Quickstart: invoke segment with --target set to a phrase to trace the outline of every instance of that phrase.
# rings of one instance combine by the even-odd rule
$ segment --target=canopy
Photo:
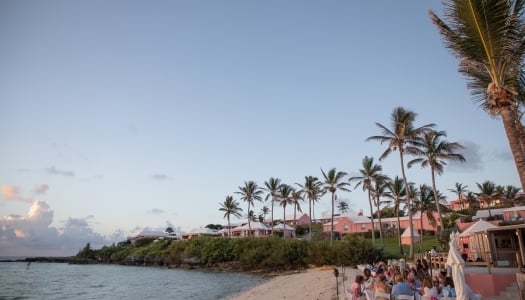
[[[458,236],[463,237],[470,236],[473,234],[478,232],[482,232],[490,228],[497,228],[497,226],[493,224],[483,220],[479,220],[468,228]]]

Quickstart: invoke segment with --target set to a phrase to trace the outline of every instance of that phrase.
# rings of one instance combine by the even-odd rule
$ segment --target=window
[[[344,232],[348,232],[348,228],[349,228],[348,224],[345,224],[343,230],[344,228]]]
[[[366,229],[366,224],[361,224],[361,231],[365,231]]]

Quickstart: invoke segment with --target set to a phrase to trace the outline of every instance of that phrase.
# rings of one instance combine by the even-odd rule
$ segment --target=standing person
[[[362,299],[363,291],[363,285],[364,279],[362,275],[356,275],[355,281],[352,284],[350,288],[351,300],[358,300]]]

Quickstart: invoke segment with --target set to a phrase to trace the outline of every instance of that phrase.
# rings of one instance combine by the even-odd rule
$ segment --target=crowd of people
[[[402,270],[400,266],[386,265],[383,261],[377,264],[364,269],[362,275],[357,275],[349,290],[352,300],[370,299],[395,300],[398,295],[411,295],[427,296],[426,299],[439,299],[443,297],[456,297],[456,294],[452,278],[447,270],[441,270],[437,276],[431,276],[429,265],[425,259],[418,259],[412,267]],[[375,298],[373,295],[383,295]],[[414,297],[418,299],[421,297]]]

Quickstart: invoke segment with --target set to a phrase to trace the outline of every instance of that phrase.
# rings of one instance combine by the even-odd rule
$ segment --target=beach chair
[[[395,298],[395,300],[414,300],[414,295],[397,295]]]
[[[381,299],[383,298],[390,299],[390,294],[388,293],[376,291],[374,294],[374,300],[377,299]]]

